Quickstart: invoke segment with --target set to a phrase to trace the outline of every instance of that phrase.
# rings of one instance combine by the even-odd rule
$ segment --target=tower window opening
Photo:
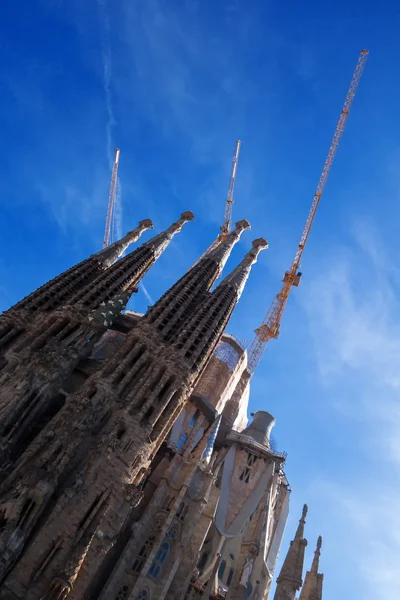
[[[226,567],[226,562],[227,561],[223,560],[220,565],[218,572],[218,577],[221,581],[222,580]]]
[[[179,520],[183,522],[188,512],[189,508],[183,501],[180,505],[178,510],[176,516]]]
[[[5,509],[1,511],[0,512],[0,533],[5,529],[7,522]]]
[[[33,510],[35,506],[35,502],[30,498],[28,498],[25,502],[23,506],[18,520],[17,525],[21,525],[23,521],[27,521]]]
[[[175,539],[177,535],[177,531],[175,527],[171,527],[168,532],[167,535],[167,537],[171,539]]]
[[[230,586],[234,573],[234,570],[231,568],[229,571],[228,576],[226,582],[227,586]]]
[[[148,538],[145,543],[142,547],[137,557],[134,562],[131,570],[137,573],[140,573],[149,555],[155,541],[155,536],[151,534]]]
[[[247,467],[245,467],[241,474],[239,478],[240,480],[246,482],[244,483],[249,483],[250,476],[251,470]]]
[[[248,483],[250,478],[252,468],[256,462],[257,458],[256,456],[248,452],[247,457],[247,465],[243,470],[239,478],[240,480],[246,482],[244,483]]]
[[[247,465],[249,466],[253,466],[255,463],[257,459],[258,458],[254,455],[250,453],[248,453]]]
[[[157,553],[149,570],[149,574],[152,578],[157,579],[160,573],[162,565],[164,564],[167,558],[170,548],[170,544],[165,541],[161,546]]]
[[[126,430],[125,423],[120,423],[118,426],[118,428],[116,434],[116,438],[119,440],[121,440],[126,432]]]
[[[195,424],[198,418],[200,413],[197,409],[189,421],[188,425],[191,427],[193,427]]]
[[[182,434],[176,446],[177,450],[180,450],[186,441],[187,437],[187,434],[185,433],[183,434]]]
[[[170,506],[172,498],[170,495],[168,495],[165,500],[163,506],[164,510],[168,511],[169,512],[171,507]]]
[[[115,600],[127,600],[128,596],[129,596],[129,590],[128,586],[124,585],[123,585],[118,592],[116,597]]]
[[[145,422],[149,420],[151,416],[154,411],[154,407],[152,406],[150,406],[144,415],[142,419],[142,422]]]
[[[200,573],[203,571],[207,563],[209,556],[209,552],[203,552],[203,553],[199,561],[197,566]]]

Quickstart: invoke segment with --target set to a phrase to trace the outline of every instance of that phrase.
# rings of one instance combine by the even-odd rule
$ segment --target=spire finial
[[[182,230],[184,224],[190,221],[194,221],[194,214],[190,211],[186,211],[181,213],[180,218],[169,227],[167,231],[171,233],[175,233],[181,231],[181,228]]]
[[[233,231],[238,230],[242,231],[245,230],[250,230],[251,228],[251,226],[248,220],[244,219],[240,220],[235,223],[235,230]]]
[[[179,219],[171,224],[167,229],[154,237],[143,245],[152,247],[156,257],[157,259],[166,248],[171,241],[174,235],[182,230],[183,226],[188,222],[194,220],[194,214],[190,211],[186,211],[181,214]]]
[[[319,565],[319,560],[321,552],[322,542],[322,538],[323,537],[319,536],[317,542],[316,550],[315,551],[311,569],[312,574],[313,573],[318,573]]]
[[[152,219],[145,219],[139,222],[139,228],[140,226],[143,230],[148,229],[154,229],[154,226],[151,220]]]
[[[126,235],[109,246],[100,251],[96,256],[104,268],[108,268],[117,261],[131,244],[138,240],[142,233],[148,229],[153,229],[153,222],[149,219],[144,220],[140,221],[137,227],[127,233]]]
[[[295,537],[295,539],[302,539],[304,536],[304,526],[306,522],[306,518],[308,510],[308,505],[304,504],[301,517],[299,521],[299,523],[297,531]]]
[[[303,507],[302,513],[294,539],[291,541],[289,549],[277,581],[278,586],[275,593],[274,600],[280,600],[287,597],[286,586],[294,593],[289,597],[294,599],[297,591],[301,589],[305,549],[307,545],[307,541],[304,537],[304,531],[305,521],[309,507],[305,504]]]
[[[198,264],[203,259],[213,259],[218,265],[218,272],[215,276],[214,280],[219,277],[229,257],[233,247],[239,240],[244,230],[252,229],[251,228],[250,224],[245,218],[235,223],[235,228],[229,233],[223,241],[220,241],[220,235],[213,243],[209,249],[201,256],[198,262],[196,262],[194,266]]]
[[[245,256],[239,265],[225,278],[221,284],[230,284],[235,286],[237,290],[237,298],[239,299],[251,270],[252,265],[257,261],[258,254],[263,250],[268,248],[268,242],[263,238],[258,238],[252,242],[252,248]]]

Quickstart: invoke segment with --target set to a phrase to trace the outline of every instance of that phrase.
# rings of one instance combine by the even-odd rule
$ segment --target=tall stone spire
[[[237,222],[235,228],[219,246],[205,256],[193,267],[149,309],[144,320],[155,325],[165,341],[172,340],[178,333],[183,324],[195,307],[202,302],[205,293],[210,290],[213,284],[221,272],[230,254],[233,247],[239,240],[244,230],[250,229],[250,224],[245,219]]]
[[[194,220],[194,214],[190,211],[186,211],[181,214],[179,219],[173,223],[163,232],[155,236],[148,241],[143,246],[147,247],[151,247],[154,251],[156,260],[159,257],[169,244],[176,233],[180,232],[185,224],[186,223]]]
[[[304,584],[300,596],[299,600],[322,600],[323,574],[318,573],[319,567],[319,560],[321,552],[322,541],[322,537],[319,536],[312,564],[311,570],[307,571]]]
[[[146,219],[139,222],[139,226],[127,233],[124,237],[105,248],[96,254],[95,255],[98,261],[102,263],[104,268],[107,268],[116,262],[117,259],[126,251],[130,244],[134,243],[141,235],[145,231],[149,229],[153,229],[153,224],[150,219]]]
[[[102,302],[108,300],[127,288],[137,284],[153,265],[168,246],[175,234],[181,231],[185,223],[194,220],[194,216],[191,211],[187,211],[181,214],[180,218],[163,232],[155,236],[143,244],[138,248],[126,256],[115,263],[104,272],[97,276],[95,280],[89,285],[79,289],[76,294],[70,298],[69,303],[74,304],[79,303],[88,308],[93,309]]]
[[[316,551],[315,549],[312,565],[311,572],[316,573],[318,573],[319,565],[319,560],[321,552],[322,542],[322,538],[323,537],[319,536],[317,542]]]
[[[106,363],[86,379],[46,421],[53,396],[43,397],[49,390],[46,384],[59,384],[60,366],[54,359],[55,371],[47,369],[34,396],[21,408],[38,417],[30,421],[41,429],[33,439],[28,437],[22,454],[0,488],[0,504],[7,508],[6,525],[0,535],[0,579],[7,577],[7,586],[28,590],[32,573],[36,568],[38,552],[48,545],[49,540],[62,539],[62,552],[52,554],[52,561],[46,563],[46,573],[36,585],[40,593],[48,593],[47,600],[78,595],[79,579],[92,577],[101,561],[97,554],[96,522],[81,535],[81,526],[92,513],[97,496],[110,488],[109,511],[104,526],[106,539],[115,540],[131,512],[132,498],[136,496],[147,471],[175,420],[192,393],[196,382],[220,339],[260,251],[268,246],[264,239],[257,240],[238,266],[210,294],[209,287],[245,226],[242,222],[223,245],[192,270],[184,292],[193,294],[190,284],[198,284],[196,300],[181,322],[179,332],[169,341],[165,341],[156,326],[144,317],[126,335],[124,343]],[[71,297],[68,305],[54,312],[54,318],[67,320],[68,335],[61,347],[69,362],[69,341],[75,346],[85,339],[76,333],[81,326],[87,334],[109,325],[125,302],[124,292],[132,289],[192,214],[185,212],[171,227],[101,273],[85,290],[85,294]],[[183,456],[181,460],[198,464],[209,440],[206,434],[191,456]],[[42,337],[40,351],[47,351],[47,337]],[[58,338],[53,334],[54,347],[58,354]],[[200,469],[202,477],[209,477],[208,469]],[[74,322],[75,332],[68,329]],[[110,303],[110,296],[118,299]]]
[[[106,269],[116,261],[128,247],[132,243],[136,241],[141,235],[146,230],[154,226],[149,218],[140,222],[137,228],[125,235],[122,239],[84,260],[45,284],[29,295],[12,307],[2,316],[2,320],[10,311],[14,314],[16,310],[37,311],[44,312],[54,309],[67,303],[78,287],[81,289],[91,283],[100,273]],[[0,329],[0,340],[1,338],[1,327]]]
[[[219,276],[223,269],[228,259],[234,245],[238,242],[243,231],[251,229],[250,224],[247,220],[244,219],[237,222],[234,229],[228,234],[225,240],[217,245],[214,249],[204,256],[202,260],[209,259],[213,260],[218,266],[218,273],[215,278]]]
[[[304,505],[302,515],[293,541],[291,541],[289,549],[277,581],[277,585],[274,600],[294,600],[296,593],[302,587],[302,576],[303,570],[305,549],[307,545],[307,541],[304,537],[304,531],[305,521],[308,509],[307,505]]]
[[[258,238],[252,242],[252,248],[245,256],[241,263],[228,275],[224,279],[221,285],[230,285],[235,287],[237,291],[238,299],[240,298],[250,273],[252,265],[257,261],[258,255],[261,251],[268,248],[268,242],[263,238]]]
[[[200,374],[225,329],[233,310],[241,295],[251,270],[252,265],[256,262],[259,252],[269,247],[265,239],[260,238],[253,241],[252,248],[237,267],[228,275],[224,278],[214,291],[207,297],[185,325],[178,337],[175,346],[184,357],[190,369]],[[208,333],[203,333],[205,328]]]

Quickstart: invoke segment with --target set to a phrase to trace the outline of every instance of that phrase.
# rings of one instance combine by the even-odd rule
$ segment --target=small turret
[[[302,576],[303,570],[305,549],[307,545],[307,541],[304,537],[304,531],[305,521],[308,509],[307,505],[304,505],[302,514],[294,539],[291,543],[280,573],[277,579],[277,585],[274,600],[294,600],[297,592],[302,587]]]
[[[270,434],[272,429],[276,422],[275,418],[269,413],[265,411],[258,411],[254,416],[253,421],[244,429],[242,433],[250,436],[256,441],[268,447],[270,446]]]
[[[101,251],[95,254],[96,259],[103,265],[103,268],[107,268],[114,264],[119,257],[125,252],[129,245],[137,241],[144,231],[149,229],[153,229],[153,223],[149,218],[144,220],[140,221],[138,227],[127,233],[124,237],[105,248]]]
[[[186,211],[181,214],[179,219],[171,224],[167,229],[149,240],[142,245],[145,247],[151,247],[155,254],[155,260],[159,257],[169,244],[176,233],[180,232],[186,223],[194,220],[194,214],[190,211]]]
[[[322,541],[322,537],[319,536],[312,564],[311,571],[307,571],[304,584],[300,595],[299,600],[322,600],[323,574],[318,573],[319,567],[319,560],[321,552]]]

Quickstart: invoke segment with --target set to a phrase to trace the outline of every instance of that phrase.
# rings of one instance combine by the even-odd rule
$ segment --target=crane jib
[[[249,350],[248,363],[249,371],[253,374],[259,362],[269,340],[278,336],[280,328],[280,323],[292,286],[298,286],[301,275],[298,271],[301,259],[324,188],[346,123],[368,55],[368,50],[362,50],[358,59],[333,137],[313,199],[296,253],[290,269],[285,273],[282,288],[275,298],[261,326],[255,330],[255,337]]]

